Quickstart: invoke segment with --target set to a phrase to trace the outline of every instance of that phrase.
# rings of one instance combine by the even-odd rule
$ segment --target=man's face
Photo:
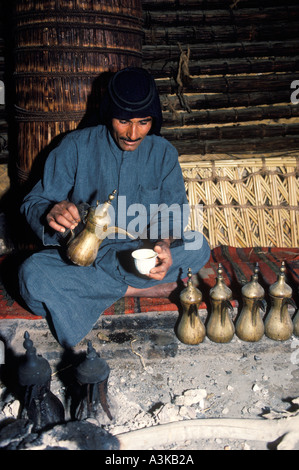
[[[132,151],[136,150],[139,145],[149,132],[151,128],[152,124],[152,117],[149,117],[142,118],[135,118],[127,120],[112,118],[112,127],[113,135],[114,139],[121,150],[128,151]]]

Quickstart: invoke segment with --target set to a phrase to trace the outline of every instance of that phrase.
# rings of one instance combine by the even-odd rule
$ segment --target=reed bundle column
[[[141,56],[142,40],[141,0],[124,0],[120,2],[105,0],[98,1],[90,0],[50,0],[28,1],[17,0],[15,10],[15,117],[18,128],[17,175],[20,182],[27,181],[33,170],[33,163],[46,152],[46,148],[56,137],[77,127],[86,112],[88,99],[94,91],[95,80],[105,72],[114,72],[126,66],[140,66],[142,62]],[[99,101],[92,99],[91,104]]]

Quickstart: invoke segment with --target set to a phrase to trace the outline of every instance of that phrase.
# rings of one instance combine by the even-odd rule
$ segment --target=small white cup
[[[132,257],[134,258],[135,266],[139,273],[144,275],[148,275],[150,271],[154,266],[155,268],[157,254],[154,250],[150,249],[139,249],[132,252]]]

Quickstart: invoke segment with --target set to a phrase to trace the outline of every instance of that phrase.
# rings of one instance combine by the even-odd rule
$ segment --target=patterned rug
[[[237,248],[221,246],[212,250],[209,262],[198,272],[198,288],[202,291],[203,301],[200,308],[206,309],[209,301],[209,291],[215,284],[219,263],[222,263],[225,282],[232,290],[233,296],[233,305],[237,305],[241,298],[241,289],[244,284],[249,281],[257,262],[260,270],[259,281],[264,288],[267,296],[268,289],[277,279],[282,260],[286,265],[286,280],[293,290],[293,299],[299,307],[299,248]],[[0,258],[0,318],[21,319],[34,319],[41,318],[30,313],[19,297],[18,290],[17,269],[22,260],[21,254],[8,254]],[[165,299],[139,298],[132,297],[121,299],[106,310],[104,315],[112,315],[155,312],[160,311],[178,311],[179,305],[178,297],[169,300]]]

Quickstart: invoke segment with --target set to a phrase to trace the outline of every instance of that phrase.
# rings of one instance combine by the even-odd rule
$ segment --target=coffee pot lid
[[[225,284],[223,274],[222,276],[223,270],[223,268],[221,263],[219,263],[217,271],[216,285],[212,288],[210,290],[210,298],[213,300],[230,300],[232,296],[232,292],[230,288]]]
[[[242,294],[244,297],[256,299],[257,298],[263,298],[265,293],[263,287],[258,283],[259,266],[257,262],[255,267],[253,275],[251,276],[251,280],[242,287]]]
[[[181,292],[180,296],[180,300],[182,303],[191,304],[197,304],[201,302],[202,298],[202,294],[199,289],[194,286],[192,280],[192,272],[191,268],[188,268],[188,276],[187,287]]]
[[[286,282],[286,278],[285,274],[286,270],[285,262],[283,261],[282,261],[279,274],[277,280],[269,289],[269,294],[274,297],[278,297],[282,298],[287,297],[291,297],[292,295],[292,289]]]
[[[87,354],[85,360],[77,367],[76,372],[76,377],[78,381],[82,384],[89,384],[100,383],[107,379],[110,373],[110,369],[106,361],[102,359],[93,347],[91,341],[89,341],[88,344]]]
[[[51,379],[51,369],[48,361],[41,356],[36,354],[36,349],[33,345],[33,343],[27,330],[24,335],[25,339],[23,345],[26,350],[26,355],[23,362],[20,367],[18,373],[19,377],[19,381],[22,386],[39,385],[47,384]]]

